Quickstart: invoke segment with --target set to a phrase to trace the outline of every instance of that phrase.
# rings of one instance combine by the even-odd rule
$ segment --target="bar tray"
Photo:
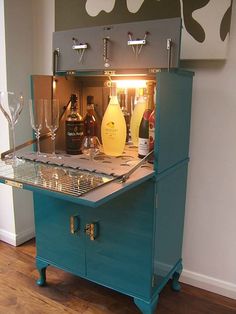
[[[72,168],[41,163],[36,161],[22,160],[22,162],[16,166],[8,164],[4,161],[0,161],[0,181],[14,187],[23,188],[24,184],[72,196],[78,197],[116,179],[116,177],[83,170],[74,169]]]
[[[72,196],[78,197],[83,195],[114,180],[120,179],[141,161],[137,156],[137,152],[135,148],[131,146],[126,146],[125,152],[121,156],[115,157],[107,156],[101,153],[91,161],[88,156],[82,155],[77,155],[57,154],[58,158],[53,158],[51,154],[38,155],[34,152],[30,152],[16,153],[21,162],[16,165],[10,165],[7,161],[0,160],[0,181],[9,185],[22,188],[24,184]],[[153,167],[149,164],[141,166],[151,171]]]

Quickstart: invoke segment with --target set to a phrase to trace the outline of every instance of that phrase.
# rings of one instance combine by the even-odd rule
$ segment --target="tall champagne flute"
[[[30,117],[31,125],[35,133],[35,136],[37,140],[37,155],[40,156],[41,156],[40,147],[40,133],[42,129],[43,125],[44,102],[43,99],[38,99],[34,100],[30,99],[29,101],[29,105]]]
[[[16,157],[15,149],[16,145],[15,144],[15,126],[18,121],[19,117],[20,114],[23,108],[24,102],[22,94],[8,91],[0,91],[0,108],[2,112],[7,120],[12,132],[12,154],[11,158],[12,164],[16,164],[21,161]]]
[[[50,132],[52,143],[52,156],[50,157],[57,157],[55,151],[55,146],[56,132],[59,126],[59,100],[57,99],[45,99],[44,102],[45,114],[45,118],[46,126],[49,130]]]

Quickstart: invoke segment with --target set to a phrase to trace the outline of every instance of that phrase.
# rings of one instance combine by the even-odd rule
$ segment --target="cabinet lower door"
[[[88,234],[86,237],[86,251],[87,277],[92,280],[132,296],[140,297],[148,299],[150,298],[152,282],[152,259],[153,237],[153,213],[154,209],[153,202],[153,195],[154,191],[153,182],[145,182],[145,183],[99,207],[94,209],[89,209],[89,213],[86,219],[88,225],[93,222],[94,228],[94,241]]]
[[[81,230],[83,222],[78,207],[78,205],[58,199],[40,194],[34,193],[35,222],[36,236],[37,257],[47,261],[50,264],[75,274],[85,276],[85,261],[84,238],[84,232]]]

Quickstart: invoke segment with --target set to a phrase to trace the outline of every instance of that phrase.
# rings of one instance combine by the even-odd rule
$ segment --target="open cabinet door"
[[[191,109],[192,87],[192,83],[193,73],[186,71],[160,71],[157,75],[157,114],[156,119],[157,123],[156,132],[155,155],[159,157],[155,166],[159,174],[160,173],[175,165],[188,159],[189,155],[189,139],[190,127]]]

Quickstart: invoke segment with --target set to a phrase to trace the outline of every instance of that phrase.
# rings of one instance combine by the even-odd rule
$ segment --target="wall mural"
[[[63,30],[85,26],[101,25],[153,19],[159,19],[175,17],[181,17],[183,22],[181,57],[183,59],[222,59],[226,58],[229,35],[232,4],[232,0],[98,0],[56,0],[56,30]],[[66,10],[70,14],[67,19],[65,15]]]

